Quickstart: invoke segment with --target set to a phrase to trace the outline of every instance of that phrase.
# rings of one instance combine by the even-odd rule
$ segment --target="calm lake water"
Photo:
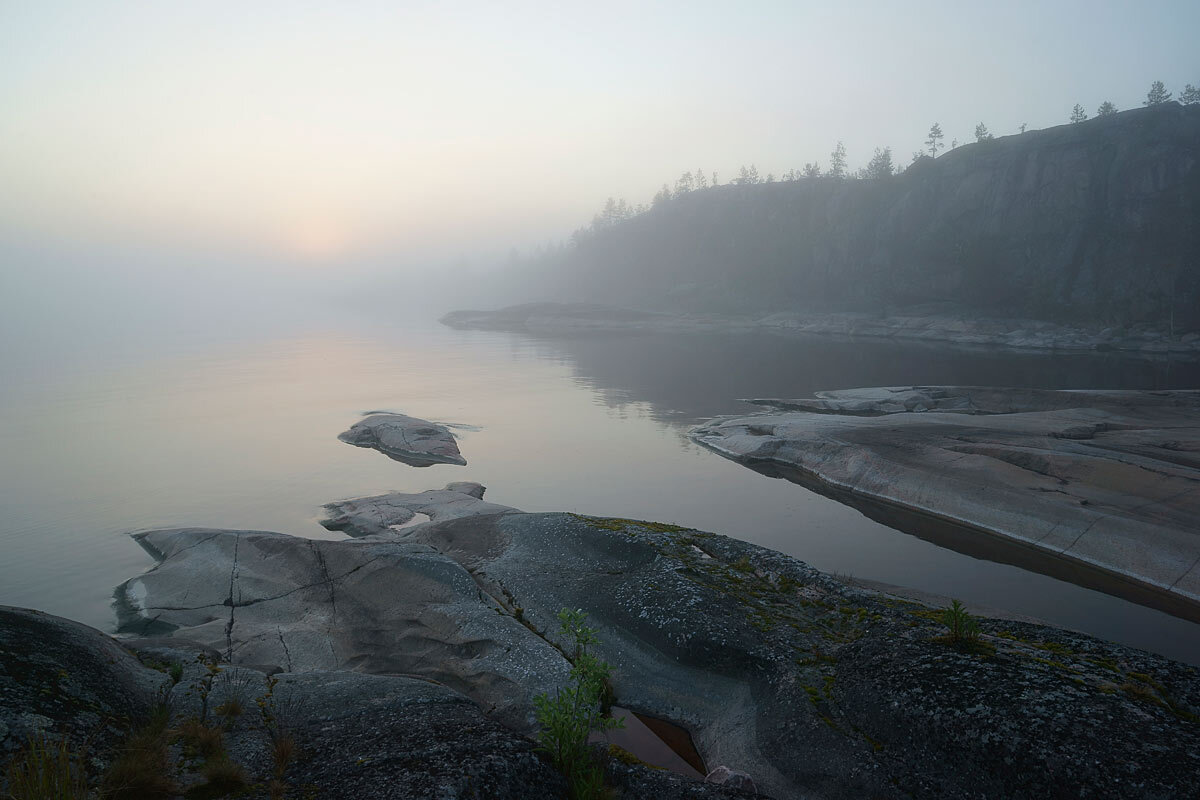
[[[86,323],[67,318],[9,325],[0,359],[0,603],[40,608],[111,631],[115,623],[110,594],[116,584],[152,565],[126,533],[138,529],[185,525],[263,529],[316,538],[335,538],[315,522],[322,502],[394,489],[417,491],[464,479],[486,484],[490,500],[522,508],[653,519],[725,533],[790,553],[824,570],[902,585],[1018,612],[1193,662],[1200,663],[1200,625],[1023,569],[967,556],[876,523],[845,505],[730,462],[689,443],[685,430],[708,416],[753,410],[739,396],[807,397],[815,390],[912,383],[994,384],[1054,388],[1200,388],[1197,364],[1138,361],[1121,357],[1021,355],[926,346],[743,335],[630,335],[542,340],[513,334],[453,331],[428,320],[407,321],[328,310],[298,317],[249,315],[185,321],[162,316],[131,320],[92,313]],[[392,409],[438,421],[478,426],[459,432],[469,466],[414,469],[335,439],[365,410]]]

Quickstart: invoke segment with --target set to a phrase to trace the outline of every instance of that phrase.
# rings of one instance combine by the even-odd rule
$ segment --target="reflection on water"
[[[0,393],[0,603],[33,606],[108,629],[112,627],[111,588],[150,563],[124,533],[139,528],[184,525],[265,529],[312,537],[331,536],[313,521],[322,502],[394,489],[417,491],[458,480],[476,480],[489,487],[488,499],[528,510],[563,510],[654,519],[722,532],[791,553],[824,570],[903,585],[1019,612],[1200,663],[1200,626],[1014,566],[971,557],[874,522],[851,508],[782,480],[773,480],[706,452],[685,439],[687,427],[706,416],[750,410],[735,399],[750,396],[805,396],[816,390],[905,383],[1011,384],[1020,386],[1182,388],[1200,386],[1197,365],[1089,356],[1035,356],[907,345],[736,335],[647,335],[547,340],[497,333],[455,331],[427,323],[394,326],[328,318],[302,326],[258,325],[213,339],[154,337],[139,328],[139,349],[107,348],[88,359],[57,359],[32,338],[25,341],[20,384]],[[380,408],[471,426],[455,429],[468,467],[438,465],[419,471],[336,441],[336,436],[365,411]]]

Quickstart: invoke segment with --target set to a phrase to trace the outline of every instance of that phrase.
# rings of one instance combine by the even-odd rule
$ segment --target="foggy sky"
[[[951,139],[967,142],[981,120],[997,135],[1063,123],[1077,101],[1091,113],[1105,99],[1124,109],[1139,105],[1153,79],[1175,91],[1200,82],[1200,3],[991,2],[954,4],[787,2],[729,3],[549,2],[409,3],[31,2],[0,0],[0,243],[175,249],[232,256],[309,269],[331,264],[377,270],[418,263],[498,260],[508,249],[564,238],[612,196],[647,202],[657,187],[698,166],[728,181],[742,163],[777,174],[816,159],[824,166],[836,141],[844,140],[852,169],[864,164],[876,146],[891,146],[904,164],[936,119]]]

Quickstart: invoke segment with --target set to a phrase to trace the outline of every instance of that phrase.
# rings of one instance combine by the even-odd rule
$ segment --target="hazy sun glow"
[[[776,174],[827,158],[836,141],[844,140],[852,169],[864,164],[875,147],[888,146],[905,162],[933,121],[964,142],[981,119],[998,135],[1062,123],[1076,101],[1090,108],[1109,98],[1125,109],[1139,102],[1151,80],[1197,81],[1194,46],[1179,31],[1200,29],[1200,4],[1178,0],[1133,4],[1015,2],[966,6],[931,18],[894,3],[758,2],[739,6],[707,2],[574,4],[557,2],[470,3],[110,2],[0,2],[0,235],[49,238],[201,241],[233,251],[266,251],[305,262],[390,250],[452,260],[464,254],[501,263],[508,250],[565,238],[612,196],[645,203],[662,184],[698,167],[728,180],[743,163]]]

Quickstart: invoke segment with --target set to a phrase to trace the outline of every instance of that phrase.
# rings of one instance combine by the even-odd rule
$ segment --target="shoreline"
[[[876,522],[966,555],[1009,564],[1136,603],[1200,624],[1200,592],[1193,574],[1200,559],[1200,539],[1188,526],[1189,510],[1197,504],[1196,466],[1185,456],[1197,429],[1191,410],[1200,399],[1197,392],[1029,392],[981,387],[886,387],[818,393],[815,400],[754,400],[774,409],[755,415],[721,417],[690,429],[689,438],[704,448],[767,476],[782,478],[850,506]]]
[[[598,333],[760,333],[870,339],[1000,349],[1022,352],[1109,353],[1148,359],[1200,358],[1200,333],[1191,332],[1175,336],[1147,325],[1127,328],[1067,325],[1032,319],[973,318],[968,314],[896,314],[887,316],[856,312],[809,314],[797,312],[774,312],[748,316],[638,311],[598,305],[566,303],[532,303],[488,311],[462,310],[448,312],[439,322],[455,329],[495,330],[542,335],[580,335]]]

